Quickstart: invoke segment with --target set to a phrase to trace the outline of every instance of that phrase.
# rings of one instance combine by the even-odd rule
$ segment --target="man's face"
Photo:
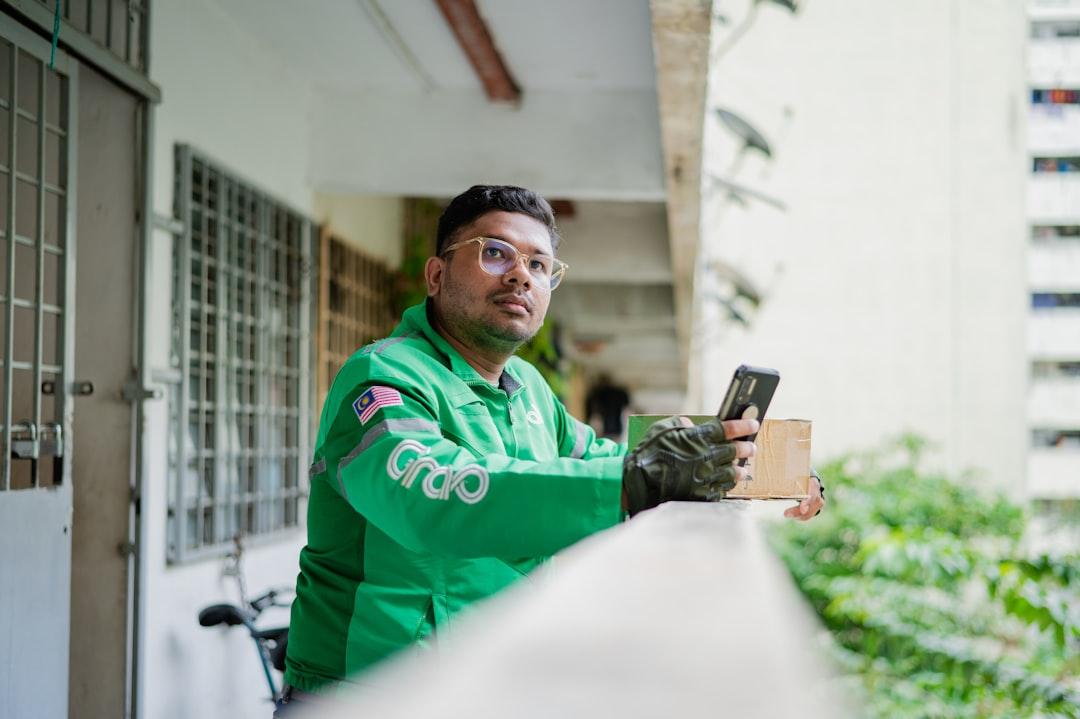
[[[547,283],[538,281],[526,270],[524,262],[519,261],[503,276],[488,275],[479,264],[480,243],[470,243],[455,250],[448,256],[429,261],[428,291],[446,328],[461,341],[478,348],[512,352],[521,344],[534,336],[543,323],[549,303],[551,290]],[[545,224],[524,214],[494,211],[483,215],[457,232],[450,240],[450,244],[476,237],[500,238],[525,255],[553,255],[550,235]]]

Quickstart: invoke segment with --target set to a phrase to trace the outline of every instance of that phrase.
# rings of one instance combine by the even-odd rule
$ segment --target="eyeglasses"
[[[559,285],[568,268],[567,264],[551,256],[538,254],[528,255],[520,252],[512,245],[502,240],[488,237],[476,237],[451,244],[443,250],[443,255],[472,243],[479,243],[479,264],[486,273],[496,276],[503,276],[512,270],[520,260],[524,259],[526,270],[542,286],[546,286],[553,290]]]

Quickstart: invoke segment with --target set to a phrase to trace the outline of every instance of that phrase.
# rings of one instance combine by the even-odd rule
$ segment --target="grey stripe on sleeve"
[[[432,421],[418,418],[408,418],[404,419],[386,419],[371,427],[364,435],[360,442],[344,457],[339,461],[337,477],[342,496],[348,499],[342,475],[344,469],[382,436],[391,432],[424,432],[442,436],[439,426]]]
[[[587,449],[588,427],[579,421],[575,420],[576,434],[575,443],[570,455],[571,458],[578,459],[583,457]]]
[[[324,458],[312,464],[309,468],[309,477],[314,477],[326,471],[327,466],[325,458]]]
[[[400,336],[388,338],[379,343],[373,350],[374,354],[380,355],[384,353],[386,350],[395,345],[417,336],[418,333],[413,332],[409,332]]]

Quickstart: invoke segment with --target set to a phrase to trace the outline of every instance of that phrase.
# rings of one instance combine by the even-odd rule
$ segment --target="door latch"
[[[90,381],[77,381],[72,384],[72,394],[78,396],[88,396],[93,394],[94,390],[94,384]],[[46,380],[41,383],[41,394],[48,396],[56,395],[56,382],[52,380]]]
[[[162,389],[158,387],[143,387],[134,378],[125,383],[122,389],[121,395],[124,400],[130,402],[161,399],[163,395]]]

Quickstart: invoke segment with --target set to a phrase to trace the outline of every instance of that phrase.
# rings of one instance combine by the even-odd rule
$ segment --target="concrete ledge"
[[[768,548],[751,506],[737,501],[714,504],[668,504],[578,544],[528,581],[481,606],[455,626],[452,640],[437,653],[415,653],[363,678],[363,685],[339,708],[319,716],[348,717],[599,717],[832,717],[853,715],[835,694],[835,683],[827,681],[827,661],[815,647],[814,635],[820,629],[777,557]]]

